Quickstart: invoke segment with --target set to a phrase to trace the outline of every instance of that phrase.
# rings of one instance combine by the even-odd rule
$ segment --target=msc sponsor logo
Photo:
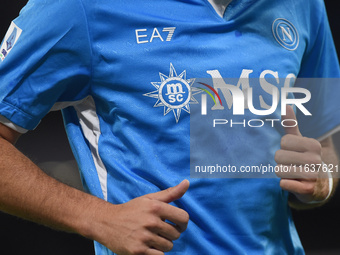
[[[222,104],[221,97],[226,103],[226,105],[229,110],[232,108],[232,116],[245,116],[245,109],[254,115],[262,117],[254,119],[243,119],[241,122],[239,117],[237,121],[233,119],[213,119],[213,127],[220,125],[228,125],[231,127],[238,126],[259,128],[268,123],[273,127],[278,122],[284,127],[293,127],[298,124],[296,120],[292,119],[287,119],[283,120],[263,117],[271,115],[280,107],[281,111],[281,115],[286,115],[286,105],[293,105],[305,115],[309,116],[313,115],[307,109],[304,104],[310,101],[311,97],[310,91],[304,88],[294,87],[290,85],[296,82],[296,77],[293,73],[289,74],[283,79],[279,79],[279,73],[271,70],[263,70],[259,78],[250,79],[249,74],[253,73],[253,70],[247,69],[243,69],[239,80],[232,79],[232,83],[228,83],[221,75],[218,70],[208,70],[207,73],[211,76],[213,85],[208,87],[214,93],[203,93],[201,96],[201,115],[208,115],[207,104],[207,94],[211,97],[214,103],[210,109],[211,111],[224,110],[225,108]],[[253,82],[261,86],[256,88],[257,92],[257,96],[254,95],[251,85]],[[255,108],[254,103],[254,99],[259,101],[260,109]],[[266,102],[264,98],[265,94],[267,99],[271,98],[272,103]],[[291,97],[295,93],[300,94],[299,98]],[[207,86],[209,85],[199,82],[198,83]]]
[[[173,112],[175,118],[177,123],[178,123],[182,110],[190,114],[190,103],[198,104],[198,102],[193,96],[198,93],[200,93],[200,90],[191,86],[194,84],[195,79],[187,79],[185,69],[181,74],[177,75],[176,71],[171,62],[169,76],[159,73],[160,78],[161,82],[150,82],[157,90],[144,94],[145,96],[157,99],[154,107],[164,107],[164,116],[170,112]]]
[[[279,107],[281,111],[281,115],[286,115],[286,105],[293,105],[305,115],[310,116],[312,115],[304,105],[311,100],[311,94],[308,89],[291,86],[296,82],[296,76],[292,73],[288,74],[283,78],[279,78],[279,73],[271,70],[263,70],[258,78],[250,78],[250,75],[255,71],[251,69],[243,69],[238,79],[224,79],[218,70],[208,70],[205,72],[211,76],[210,81],[204,82],[196,81],[196,79],[187,79],[185,70],[178,76],[175,69],[171,63],[169,76],[159,73],[161,82],[150,82],[157,90],[144,94],[145,96],[157,99],[153,107],[164,107],[164,116],[172,111],[178,124],[182,109],[190,114],[190,104],[198,104],[198,101],[193,97],[201,92],[201,100],[200,107],[202,116],[207,115],[212,111],[231,110],[233,116],[247,115],[244,110],[258,116],[269,116],[275,112]],[[255,127],[259,127],[263,125],[263,121],[258,119],[251,119],[248,126]],[[226,124],[226,120],[218,119],[213,124]],[[277,119],[267,119],[273,126]],[[209,96],[214,103],[212,106],[208,101]],[[298,93],[299,97],[293,95]],[[246,125],[244,120],[242,126]],[[256,100],[256,105],[253,100]],[[210,104],[210,109],[207,108]]]
[[[271,70],[266,70],[262,71],[258,80],[260,86],[263,93],[268,94],[272,99],[272,103],[267,105],[261,93],[258,98],[261,109],[256,109],[253,102],[254,98],[253,93],[253,88],[249,85],[251,84],[249,74],[253,73],[253,70],[247,69],[243,69],[239,79],[238,79],[237,84],[229,84],[224,80],[218,70],[208,70],[207,72],[212,78],[215,97],[214,105],[210,110],[222,110],[225,108],[221,103],[221,98],[218,93],[221,91],[229,109],[233,108],[233,115],[245,115],[245,109],[249,109],[250,112],[256,115],[261,116],[269,115],[275,112],[280,102],[280,104],[282,115],[286,115],[286,105],[294,105],[305,115],[312,115],[303,104],[307,103],[311,98],[311,92],[304,88],[294,87],[289,86],[296,81],[296,76],[291,73],[286,76],[283,81],[283,87],[279,88],[278,86],[280,81],[278,72],[275,72]],[[201,115],[207,115],[207,100],[203,99],[201,106]],[[299,98],[290,98],[288,94],[297,93],[304,95]],[[202,97],[206,97],[206,94],[202,94]],[[209,96],[213,97],[212,94]]]

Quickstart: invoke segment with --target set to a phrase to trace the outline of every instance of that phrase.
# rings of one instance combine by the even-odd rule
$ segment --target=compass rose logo
[[[182,110],[183,110],[190,114],[190,104],[196,104],[199,102],[193,97],[202,91],[192,86],[196,79],[187,79],[185,70],[179,75],[177,75],[176,71],[171,62],[169,76],[159,73],[160,78],[161,82],[150,82],[157,90],[144,94],[144,96],[151,97],[157,99],[157,101],[153,107],[164,107],[164,116],[172,111],[175,117],[177,123],[178,123]]]

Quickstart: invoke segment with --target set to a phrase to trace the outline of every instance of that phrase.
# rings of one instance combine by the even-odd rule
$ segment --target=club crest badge
[[[288,50],[293,51],[298,48],[299,42],[299,35],[294,25],[289,21],[285,19],[279,18],[273,22],[272,26],[272,30],[274,37],[279,44],[284,48]]]

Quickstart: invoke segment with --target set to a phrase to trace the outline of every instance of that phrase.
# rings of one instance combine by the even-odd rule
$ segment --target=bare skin
[[[0,124],[0,210],[53,228],[76,233],[100,242],[117,254],[135,254],[160,255],[172,249],[173,245],[172,241],[178,239],[187,226],[189,215],[181,209],[168,204],[182,197],[190,186],[187,180],[174,187],[155,193],[136,198],[124,204],[114,205],[78,190],[63,184],[48,176],[12,145],[19,137],[18,133]],[[170,220],[174,225],[164,221]]]
[[[171,250],[173,246],[172,241],[178,239],[187,226],[190,215],[181,209],[168,204],[182,197],[189,187],[189,182],[186,180],[176,186],[163,191],[142,196],[120,205],[114,205],[63,184],[48,176],[16,149],[13,145],[20,135],[4,125],[0,124],[0,210],[30,220],[58,229],[79,234],[99,242],[118,254],[135,254],[158,255]],[[281,139],[282,149],[276,153],[276,160],[278,164],[319,163],[322,157],[327,164],[331,162],[338,164],[331,141],[327,139],[321,143],[312,139],[302,137],[298,130],[293,128],[285,132],[289,133]],[[312,178],[301,177],[293,179],[281,175],[281,187],[295,194],[299,201],[291,204],[297,208],[310,200],[322,200],[328,195],[328,179],[317,175]],[[166,223],[166,219],[174,223],[174,225]],[[295,117],[288,114],[286,118]]]
[[[289,172],[276,173],[281,179],[280,184],[281,188],[290,192],[296,196],[290,200],[290,205],[297,209],[305,209],[321,205],[325,202],[318,204],[308,204],[308,202],[315,201],[322,201],[327,197],[329,190],[329,179],[327,173],[322,172],[300,171],[300,165],[309,167],[315,165],[320,165],[324,163],[329,164],[337,165],[339,164],[338,160],[331,137],[329,137],[320,142],[314,139],[302,136],[297,126],[285,128],[286,135],[281,138],[281,149],[276,152],[275,159],[278,165],[279,166],[292,166]],[[296,119],[295,113],[289,105],[287,108],[287,115],[282,117],[282,119]],[[338,179],[334,177],[333,193],[338,182]]]

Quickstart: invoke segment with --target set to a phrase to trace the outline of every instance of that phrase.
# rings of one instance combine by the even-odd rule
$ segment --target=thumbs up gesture
[[[282,171],[276,172],[277,176],[281,178],[280,183],[281,188],[294,194],[299,201],[305,203],[309,203],[313,201],[323,201],[328,196],[329,190],[329,181],[328,174],[322,171],[322,150],[321,144],[316,140],[311,138],[303,137],[300,132],[298,126],[290,127],[285,128],[286,135],[283,136],[281,140],[281,149],[276,152],[275,156],[275,160],[278,165],[278,167]],[[292,107],[287,106],[286,115],[281,118],[289,124],[289,120],[296,120],[296,116]]]
[[[189,217],[188,213],[181,209],[169,204],[171,202],[181,198],[185,193],[189,186],[189,181],[185,180],[176,186],[158,192],[135,198],[126,203],[118,205],[111,205],[108,209],[101,208],[102,211],[100,220],[101,224],[95,224],[100,230],[99,234],[93,238],[107,247],[119,255],[130,255],[135,254],[142,255],[161,255],[170,250],[174,247],[172,241],[178,239],[180,235],[186,228],[188,223]]]

